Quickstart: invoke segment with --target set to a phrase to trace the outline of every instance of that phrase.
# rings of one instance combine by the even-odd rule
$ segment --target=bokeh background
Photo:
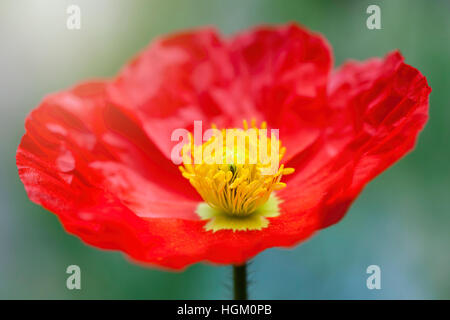
[[[406,58],[406,62],[418,68],[427,78],[432,89],[430,119],[420,138],[415,151],[370,183],[343,220],[293,249],[269,249],[255,258],[250,267],[250,297],[261,299],[450,299],[450,147],[450,0],[335,1],[265,0],[174,0],[170,1],[90,0],[1,0],[0,5],[0,285],[0,299],[37,299],[202,299],[231,298],[231,268],[197,264],[180,273],[173,273],[144,268],[131,264],[121,253],[99,250],[85,245],[77,238],[66,233],[55,216],[29,201],[18,177],[15,162],[15,150],[24,131],[23,122],[26,115],[46,94],[64,89],[84,79],[114,76],[127,60],[148,44],[156,36],[181,29],[213,24],[226,35],[259,23],[281,23],[296,21],[324,34],[333,46],[336,66],[346,59],[364,59],[374,56],[381,56],[398,47]],[[80,265],[82,274],[82,290],[66,290],[66,267],[72,264]],[[382,274],[382,290],[368,290],[366,286],[366,267],[372,264],[380,265]],[[382,30],[366,29],[366,9],[372,3],[381,7]],[[66,8],[71,3],[81,7],[81,30],[66,29]]]

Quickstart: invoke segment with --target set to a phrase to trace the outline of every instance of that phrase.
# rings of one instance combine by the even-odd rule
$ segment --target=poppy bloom
[[[120,250],[137,262],[178,270],[199,261],[240,265],[268,247],[292,247],[320,230],[338,222],[367,183],[413,148],[417,137],[428,117],[428,97],[431,90],[424,76],[416,69],[404,63],[399,52],[361,62],[350,61],[333,72],[331,48],[323,37],[294,24],[280,26],[262,26],[227,38],[208,28],[171,35],[155,40],[123,69],[115,79],[85,82],[69,90],[50,95],[28,116],[25,123],[26,131],[17,150],[17,164],[20,177],[31,200],[56,214],[68,232],[99,248]],[[207,163],[206,159],[196,163],[189,160],[197,150],[204,151],[212,140],[184,144],[180,151],[181,163],[174,163],[172,154],[179,143],[172,135],[179,128],[195,133],[195,121],[200,121],[203,128],[231,129],[239,137],[252,128],[257,132],[278,128],[278,136],[256,137],[258,149],[270,141],[279,145],[279,158],[274,172],[264,175],[260,172],[264,164],[259,158],[253,163]],[[250,143],[231,151],[247,159],[250,153]],[[224,155],[228,149],[224,144],[215,154]]]

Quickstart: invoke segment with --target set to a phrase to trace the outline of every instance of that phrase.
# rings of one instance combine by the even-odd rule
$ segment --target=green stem
[[[233,268],[234,293],[234,299],[237,300],[247,300],[248,296],[247,295],[247,264],[245,263],[241,265],[234,265]]]

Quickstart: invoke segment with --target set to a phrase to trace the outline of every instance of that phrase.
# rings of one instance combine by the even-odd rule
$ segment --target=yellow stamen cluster
[[[253,120],[249,129],[244,119],[243,128],[217,130],[218,134],[213,135],[210,139],[201,145],[195,145],[191,135],[190,142],[183,147],[182,152],[183,165],[179,167],[183,175],[198,192],[207,204],[216,211],[234,217],[246,217],[251,215],[267,202],[272,192],[283,188],[287,185],[281,181],[282,176],[293,173],[295,169],[278,166],[285,152],[278,138],[273,133],[269,139],[267,135],[266,122],[262,123],[259,129]],[[201,161],[195,161],[195,155],[201,155]]]

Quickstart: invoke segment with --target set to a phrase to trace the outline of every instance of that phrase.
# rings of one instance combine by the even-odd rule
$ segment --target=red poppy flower
[[[168,36],[156,40],[125,67],[114,80],[83,83],[69,90],[48,96],[26,119],[26,132],[17,150],[17,164],[20,177],[31,200],[58,215],[65,229],[90,244],[101,248],[119,250],[138,262],[176,269],[201,261],[223,264],[241,264],[266,248],[292,246],[310,237],[314,232],[338,222],[366,184],[413,148],[418,134],[428,118],[428,97],[431,90],[424,76],[416,69],[404,63],[400,52],[392,52],[382,59],[376,58],[363,62],[349,62],[333,72],[330,46],[324,38],[294,24],[277,27],[263,26],[226,39],[212,29],[201,29]],[[196,167],[182,165],[182,173],[170,159],[175,143],[170,137],[177,127],[193,131],[194,121],[201,120],[204,129],[213,125],[219,128],[242,128],[243,119],[254,119],[258,126],[278,129],[284,153],[280,169],[266,180],[240,167]],[[236,213],[235,217],[215,215],[225,207]],[[256,178],[259,190],[250,185]],[[244,222],[251,216],[254,222]]]

